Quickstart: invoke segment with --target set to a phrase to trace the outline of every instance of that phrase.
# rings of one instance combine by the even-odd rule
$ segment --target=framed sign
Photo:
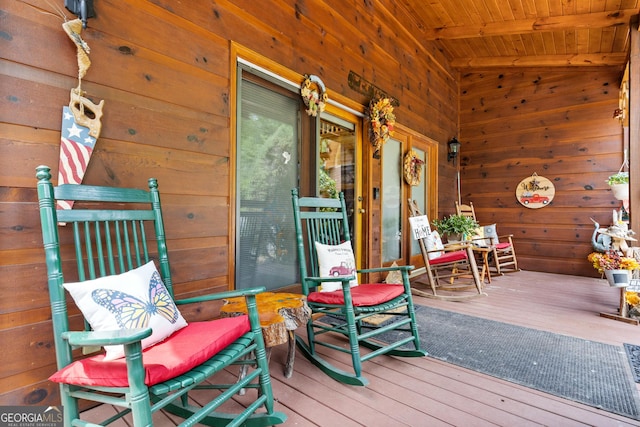
[[[428,237],[430,233],[430,227],[428,218],[425,214],[421,216],[410,217],[409,220],[413,234],[414,239],[417,240]]]
[[[555,193],[555,188],[552,182],[547,178],[539,176],[535,173],[533,175],[522,180],[516,189],[516,198],[522,205],[528,208],[535,209],[542,208],[548,205],[553,200]]]

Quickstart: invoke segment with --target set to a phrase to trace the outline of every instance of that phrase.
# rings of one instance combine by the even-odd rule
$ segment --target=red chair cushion
[[[371,306],[383,303],[401,295],[404,293],[404,286],[400,284],[363,284],[351,288],[352,299],[354,306]],[[344,304],[344,296],[342,290],[330,292],[313,292],[308,295],[307,300],[309,302],[340,305]]]
[[[247,315],[225,318],[204,322],[193,322],[173,334],[165,340],[142,351],[145,373],[145,385],[151,386],[178,376],[201,364],[232,343],[251,329]],[[101,354],[73,362],[56,373],[49,379],[55,382],[68,384],[115,387],[124,387],[128,386],[126,363],[125,358],[118,359],[111,361],[103,361],[105,355]]]
[[[505,243],[499,243],[495,245],[495,248],[498,250],[502,250],[510,248],[511,244],[507,242]]]
[[[436,258],[430,259],[429,262],[430,265],[435,265],[454,262],[458,261],[467,260],[467,253],[463,250],[459,250],[461,251],[448,252],[441,256]]]

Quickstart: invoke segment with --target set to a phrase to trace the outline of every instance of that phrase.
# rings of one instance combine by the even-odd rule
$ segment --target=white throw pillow
[[[487,247],[491,244],[490,243],[489,239],[485,239],[485,234],[484,227],[480,227],[476,228],[472,237],[472,244],[478,247]]]
[[[442,242],[441,238],[439,234],[436,230],[433,230],[426,239],[426,245],[428,253],[428,258],[431,259],[437,258],[443,255],[444,246]],[[435,252],[429,252],[431,251],[437,251]]]
[[[485,240],[489,246],[492,242],[495,246],[495,244],[499,243],[498,238],[497,230],[496,228],[496,224],[492,224],[490,225],[484,226],[484,234]],[[493,240],[489,239],[493,237]]]
[[[152,261],[142,266],[119,275],[107,276],[82,282],[64,283],[65,287],[91,326],[94,331],[102,331],[151,327],[153,331],[151,335],[142,341],[143,349],[163,340],[188,324],[182,317],[154,265]],[[105,347],[106,353],[105,360],[113,360],[124,356],[124,348],[120,345]]]
[[[325,245],[315,241],[316,252],[318,260],[319,274],[322,277],[332,277],[356,275],[356,268],[355,259],[352,248],[351,243],[347,241],[339,245]],[[320,291],[323,292],[330,292],[342,289],[341,282],[323,282]],[[351,287],[358,286],[357,278],[349,282]]]

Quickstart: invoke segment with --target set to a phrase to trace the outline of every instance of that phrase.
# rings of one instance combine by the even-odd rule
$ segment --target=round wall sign
[[[516,190],[516,197],[519,202],[527,208],[536,209],[544,207],[551,203],[555,194],[555,188],[552,182],[547,178],[539,176],[535,173],[533,175],[522,180],[519,184]]]

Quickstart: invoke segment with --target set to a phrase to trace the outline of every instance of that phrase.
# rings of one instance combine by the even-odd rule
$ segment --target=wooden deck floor
[[[285,380],[282,370],[286,354],[286,345],[273,350],[271,362],[272,380],[277,409],[288,414],[287,426],[440,426],[540,426],[640,426],[640,422],[504,381],[430,358],[404,359],[382,356],[365,363],[364,368],[371,384],[365,388],[342,385],[328,378],[301,356],[296,359],[293,377]],[[600,312],[616,313],[620,295],[619,290],[607,287],[604,280],[579,277],[522,271],[494,278],[492,283],[486,286],[487,297],[461,302],[450,302],[416,297],[416,303],[456,312],[616,345],[627,343],[640,344],[640,327],[598,316]],[[169,415],[155,414],[154,423],[159,427],[176,425]],[[105,412],[112,410],[104,405],[92,411]],[[243,398],[239,396],[237,404],[242,404]]]

